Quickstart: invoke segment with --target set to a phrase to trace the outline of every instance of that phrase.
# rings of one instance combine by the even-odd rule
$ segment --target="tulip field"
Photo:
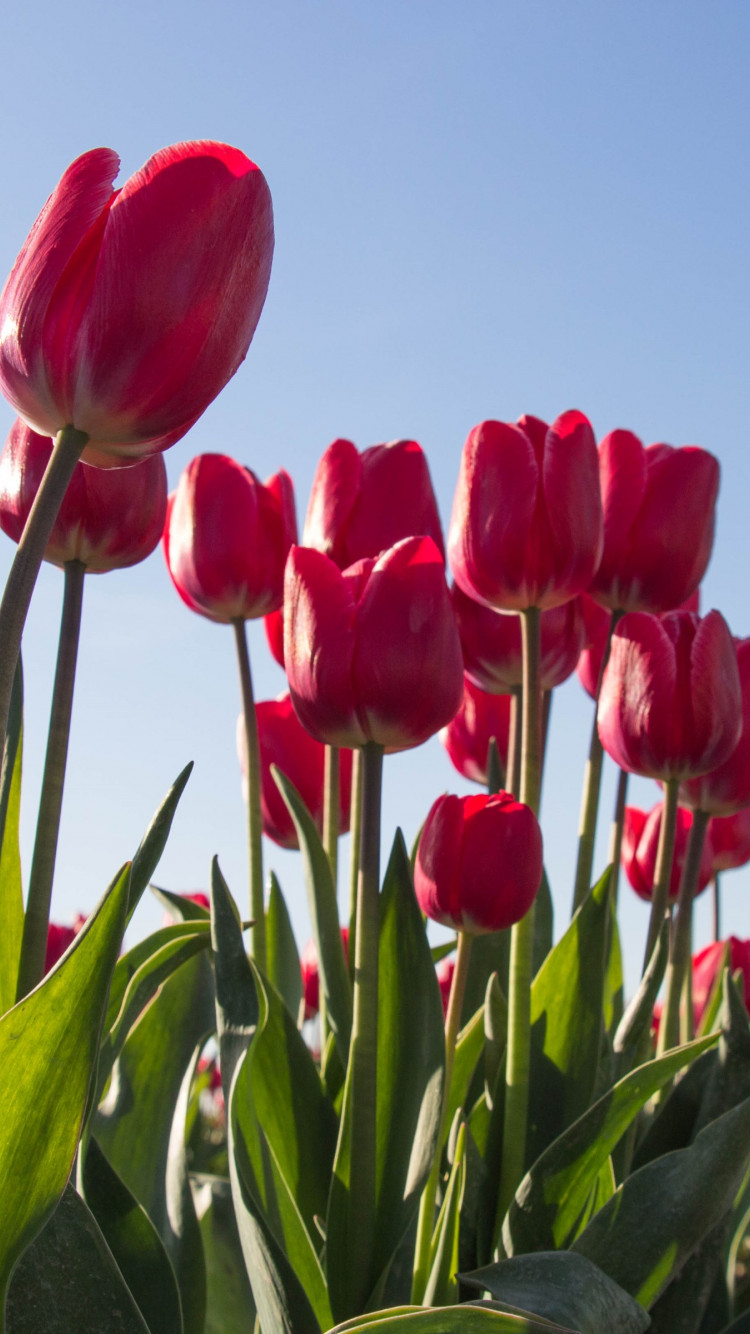
[[[238,149],[205,139],[164,148],[116,190],[117,158],[108,148],[86,152],[68,167],[24,241],[0,296],[0,389],[17,416],[0,457],[0,529],[16,547],[0,617],[0,1334],[598,1334],[750,1334],[750,941],[721,936],[721,876],[750,860],[750,645],[699,599],[715,536],[719,462],[703,447],[644,443],[627,428],[597,438],[583,411],[475,424],[460,454],[451,520],[444,534],[425,452],[411,439],[363,448],[339,437],[322,454],[299,530],[293,480],[282,468],[265,481],[225,453],[195,456],[169,496],[163,453],[183,438],[242,365],[265,305],[274,249],[272,198],[261,170]],[[157,889],[154,880],[192,765],[176,776],[136,849],[92,912],[67,925],[56,919],[53,895],[87,575],[135,566],[160,545],[174,590],[189,611],[231,629],[242,709],[236,738],[246,807],[247,885],[229,887],[215,858],[208,894]],[[593,704],[569,919],[554,918],[540,813],[552,693],[575,672]],[[64,570],[61,626],[33,854],[22,874],[18,840],[24,724],[23,631],[42,560]],[[422,826],[412,846],[381,819],[389,756],[438,736],[473,795],[421,792]],[[282,885],[265,871],[267,840],[300,852],[313,939],[297,940]],[[645,949],[633,994],[627,994],[617,903],[633,892],[644,901]],[[246,622],[259,619],[288,687],[277,700],[256,700]],[[618,767],[617,805],[607,870],[593,873],[604,755]],[[165,913],[163,926],[126,947],[124,934],[142,897],[152,893]],[[656,780],[650,812],[628,803],[629,775]],[[694,899],[713,897],[713,939],[697,938]]]

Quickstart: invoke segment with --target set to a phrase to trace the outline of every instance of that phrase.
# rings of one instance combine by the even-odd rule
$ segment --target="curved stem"
[[[679,779],[669,779],[664,782],[664,800],[657,853],[651,911],[644,962],[644,973],[659,935],[668,907],[669,891],[674,853],[678,801]]]
[[[43,978],[51,900],[65,778],[81,620],[85,567],[81,561],[73,560],[65,563],[63,606],[47,744],[23,932],[16,999],[20,1001]]]
[[[87,435],[68,425],[57,436],[50,460],[30,512],[13,561],[0,606],[0,756],[3,752],[14,675],[25,622],[38,573],[67,486],[88,439]]]
[[[596,831],[603,760],[603,750],[598,732],[598,701],[605,669],[609,658],[612,635],[617,624],[623,613],[619,611],[613,611],[610,620],[609,632],[598,680],[596,702],[584,782],[579,828],[579,840],[572,909],[572,915],[576,912],[588,892],[591,885]]]
[[[494,1244],[498,1240],[503,1218],[523,1175],[525,1165],[530,1059],[530,996],[533,971],[534,909],[533,903],[527,915],[512,927],[509,981],[508,1039],[506,1061],[506,1079],[501,1176],[495,1227]],[[522,615],[523,671],[523,713],[520,799],[538,815],[541,777],[542,727],[542,697],[540,675],[540,612],[538,608],[528,608]]]
[[[362,814],[362,795],[363,775],[362,752],[356,748],[353,752],[350,816],[350,899],[349,922],[349,940],[348,945],[350,974],[353,981],[356,943],[357,898],[359,874]]]
[[[238,618],[233,621],[240,680],[247,758],[248,797],[247,802],[250,906],[250,913],[253,924],[250,937],[250,953],[262,971],[266,969],[266,942],[263,876],[262,844],[261,785],[259,746],[250,662],[244,619]]]
[[[709,818],[708,812],[695,810],[682,877],[675,923],[670,946],[670,956],[667,968],[665,1005],[659,1029],[658,1055],[678,1045],[680,1024],[680,1004],[686,976],[691,964],[692,914],[693,902],[698,886],[701,862]]]
[[[445,1024],[445,1072],[439,1129],[431,1171],[421,1197],[415,1254],[411,1300],[414,1305],[423,1301],[429,1275],[429,1259],[433,1228],[435,1205],[442,1158],[443,1143],[447,1129],[446,1123],[456,1045],[467,982],[472,936],[459,930],[456,963],[452,979]]]
[[[614,814],[610,836],[609,855],[608,860],[612,867],[610,886],[612,908],[616,912],[618,895],[625,807],[627,799],[628,773],[621,769],[619,775]]]

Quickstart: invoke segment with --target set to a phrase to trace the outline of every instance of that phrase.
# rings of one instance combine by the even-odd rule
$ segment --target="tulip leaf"
[[[197,922],[210,921],[210,911],[202,903],[196,902],[185,894],[176,893],[157,886],[151,883],[149,888],[154,897],[161,903],[172,920],[176,922]]]
[[[531,1053],[527,1163],[533,1162],[590,1104],[596,1081],[601,1045],[605,967],[608,942],[609,869],[586,897],[560,940],[547,957],[531,987]]]
[[[304,864],[311,921],[319,965],[320,984],[325,1003],[327,1020],[336,1038],[343,1066],[347,1064],[352,1018],[352,997],[350,977],[342,944],[336,894],[329,861],[314,821],[297,790],[288,778],[272,764],[271,771],[294,823]]]
[[[160,1237],[144,1210],[106,1159],[95,1138],[91,1138],[86,1149],[83,1176],[85,1202],[92,1213],[132,1296],[138,1305],[151,1334],[176,1334],[183,1329],[180,1296],[173,1268]]]
[[[0,1016],[15,1004],[18,968],[23,930],[24,913],[19,838],[23,737],[23,681],[20,657],[14,679],[2,767],[0,771],[0,924]]]
[[[490,1293],[492,1297],[506,1304],[522,1308],[533,1308],[535,1313],[571,1327],[583,1334],[641,1334],[650,1326],[649,1315],[637,1302],[592,1262],[572,1252],[563,1250],[520,1256],[462,1275],[461,1282]]]
[[[246,1272],[233,1204],[230,1182],[220,1177],[204,1177],[195,1181],[196,1208],[201,1228],[207,1275],[207,1304],[205,1334],[250,1334],[254,1326],[255,1310],[251,1287]]]
[[[750,1311],[746,1311],[736,1320],[722,1331],[722,1334],[750,1334]]]
[[[181,1296],[185,1334],[196,1334],[202,1330],[205,1299],[205,1275],[199,1229],[188,1181],[185,1142],[185,1125],[193,1070],[198,1056],[215,1024],[213,985],[210,964],[202,954],[184,963],[164,984],[129,1035],[113,1068],[109,1091],[95,1119],[94,1132],[105,1155],[132,1194],[141,1203],[157,1229],[175,1270]]]
[[[0,1231],[0,1311],[14,1263],[53,1212],[62,1195],[72,1167],[93,1076],[109,986],[126,922],[130,869],[127,865],[119,874],[65,956],[39,986],[0,1019],[0,1195],[3,1221]]]
[[[493,973],[497,975],[501,989],[507,995],[509,969],[511,930],[506,930],[481,934],[473,938],[470,952],[466,988],[461,1018],[463,1024],[468,1023],[485,999],[488,982]]]
[[[227,1107],[227,1130],[232,1197],[241,1246],[263,1334],[320,1334],[320,1326],[302,1281],[293,1268],[266,1217],[242,1134],[235,1133],[235,1090],[242,1074],[243,1063],[262,1014],[257,987],[258,973],[253,971],[244,949],[240,918],[217,863],[214,859],[211,882],[212,924],[217,1020],[221,1069]],[[243,1088],[242,1106],[246,1113],[252,1112]]]
[[[484,1064],[485,1086],[493,1100],[498,1080],[503,1077],[504,1071],[502,1059],[506,1049],[508,1012],[507,1000],[500,987],[497,975],[493,973],[488,983],[483,1010],[485,1043],[484,1048]]]
[[[431,1247],[429,1273],[422,1305],[440,1305],[455,1304],[458,1300],[459,1234],[460,1212],[466,1177],[466,1126],[462,1123],[458,1136],[455,1155],[435,1229]]]
[[[610,936],[605,974],[604,993],[604,1028],[606,1033],[613,1034],[622,1019],[624,1006],[624,989],[623,962],[619,928],[616,916],[613,911],[609,918]]]
[[[180,773],[157,810],[141,842],[133,859],[128,916],[132,915],[158,864],[164,850],[177,806],[194,766],[191,760]]]
[[[689,1147],[669,1153],[653,1161],[630,1176],[574,1243],[574,1251],[589,1258],[645,1307],[650,1308],[697,1247],[730,1210],[750,1159],[750,1098],[708,1125]]]
[[[636,1058],[640,1051],[645,1057],[652,1020],[654,1003],[664,977],[669,949],[669,924],[665,920],[638,988],[618,1024],[613,1037],[613,1052],[616,1069],[621,1076],[638,1063]]]
[[[481,1005],[473,1017],[460,1032],[457,1039],[445,1123],[448,1131],[452,1125],[456,1111],[464,1105],[472,1078],[485,1044],[485,1006]]]
[[[337,1325],[329,1334],[580,1334],[578,1332],[529,1313],[513,1312],[494,1303],[485,1302],[426,1309],[422,1307],[404,1306],[366,1314]]]
[[[537,974],[553,946],[554,918],[553,902],[546,870],[544,867],[541,883],[535,899],[534,920],[534,934],[532,963],[533,975]]]
[[[590,1194],[613,1149],[648,1099],[694,1059],[716,1043],[718,1035],[712,1035],[643,1065],[624,1077],[545,1150],[524,1178],[506,1216],[503,1228],[503,1244],[507,1255],[564,1248],[572,1242]]]
[[[11,1280],[6,1309],[5,1334],[115,1334],[157,1334],[160,1325],[147,1325],[91,1212],[72,1186],[67,1185],[57,1208],[36,1239],[21,1257]]]
[[[270,980],[285,1002],[290,1013],[296,1021],[298,1017],[303,993],[300,962],[294,935],[286,903],[276,875],[271,871],[266,925],[267,972]]]

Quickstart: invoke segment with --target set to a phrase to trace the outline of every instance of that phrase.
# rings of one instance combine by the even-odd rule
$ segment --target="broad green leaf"
[[[728,964],[729,952],[729,942],[726,942],[719,962],[717,966],[716,974],[702,1015],[698,1025],[697,1036],[701,1036],[715,1029],[721,1007],[723,992],[723,974]]]
[[[338,1325],[329,1334],[578,1334],[543,1318],[524,1313],[512,1314],[489,1303],[473,1303],[441,1308],[399,1307],[363,1315]]]
[[[597,1175],[575,1233],[576,1237],[583,1231],[591,1219],[613,1196],[617,1188],[617,1180],[611,1155],[601,1166]]]
[[[750,1155],[750,1098],[707,1126],[690,1147],[670,1153],[646,1165],[627,1179],[606,1207],[598,1213],[574,1244],[574,1250],[592,1260],[648,1310],[695,1249],[728,1212],[744,1176]]]
[[[668,1053],[658,1060],[648,1062],[623,1078],[544,1151],[521,1183],[503,1224],[503,1243],[507,1255],[564,1248],[571,1242],[599,1173],[617,1143],[648,1099],[683,1068],[717,1042],[717,1034]]]
[[[713,1312],[708,1328],[714,1330],[724,1329],[730,1317],[725,1268],[726,1241],[731,1224],[727,1216],[703,1240],[651,1309],[651,1334],[698,1334],[705,1329],[704,1322],[712,1298]]]
[[[91,1138],[87,1146],[83,1175],[84,1196],[131,1294],[138,1306],[151,1334],[178,1334],[183,1329],[180,1297],[175,1274],[161,1239],[145,1211],[112,1168],[95,1140]]]
[[[445,1305],[456,1304],[458,1297],[458,1282],[456,1277],[459,1266],[459,1227],[461,1206],[466,1174],[466,1126],[462,1123],[458,1136],[455,1156],[436,1225],[430,1252],[430,1267],[423,1305]]]
[[[474,1071],[481,1056],[485,1043],[484,1023],[485,1019],[485,1008],[483,1004],[458,1035],[445,1121],[448,1130],[452,1126],[456,1111],[464,1105]]]
[[[503,1059],[507,1043],[507,1031],[508,1009],[507,1000],[500,987],[497,975],[493,974],[489,979],[484,1004],[484,1033],[485,1039],[484,1062],[485,1086],[493,1100],[498,1079],[504,1077]]]
[[[287,907],[276,875],[271,871],[269,897],[266,918],[267,971],[269,979],[281,996],[294,1019],[298,1018],[303,991],[299,956]]]
[[[718,1059],[717,1048],[712,1047],[696,1059],[673,1086],[665,1102],[661,1105],[636,1149],[630,1170],[636,1170],[669,1152],[686,1147],[692,1142],[696,1122],[709,1080]]]
[[[201,1229],[207,1276],[207,1304],[205,1334],[252,1334],[255,1317],[255,1307],[245,1265],[233,1206],[230,1181],[217,1177],[204,1177],[194,1181],[195,1202]]]
[[[553,948],[533,982],[531,997],[531,1054],[527,1164],[533,1162],[553,1140],[588,1108],[594,1090],[601,1046],[605,961],[608,937],[609,879],[608,870],[579,907],[561,941]]]
[[[217,1034],[220,1047],[220,1067],[226,1105],[238,1063],[244,1056],[258,1022],[259,1008],[254,977],[244,945],[239,913],[219,867],[218,860],[214,857],[211,870],[211,934],[214,964]]]
[[[324,998],[327,1020],[337,1039],[343,1064],[347,1063],[352,1017],[352,995],[350,977],[342,945],[335,887],[332,878],[330,864],[315,823],[298,792],[288,778],[273,764],[271,770],[294,823],[304,863],[310,913],[318,959],[321,991]]]
[[[132,915],[158,864],[167,841],[176,809],[194,766],[192,760],[180,773],[156,812],[133,858],[128,917]]]
[[[80,1196],[68,1184],[59,1204],[40,1234],[22,1256],[13,1274],[8,1295],[5,1334],[156,1334],[158,1326],[149,1329],[113,1258],[95,1219]]]
[[[18,967],[23,929],[24,912],[19,837],[23,736],[23,681],[20,657],[14,679],[2,767],[0,771],[0,924],[0,1016],[15,1004]]]
[[[431,955],[434,963],[436,964],[456,950],[457,944],[457,938],[454,936],[440,944],[431,947]]]
[[[669,925],[665,921],[639,986],[616,1028],[613,1041],[613,1057],[618,1076],[622,1076],[645,1059],[649,1050],[649,1042],[654,1004],[665,973],[669,947]]]
[[[750,1022],[744,1001],[744,983],[740,983],[740,990],[725,969],[723,979],[723,1004],[721,1014],[721,1033],[718,1045],[717,1058],[704,1092],[693,1132],[694,1136],[709,1123],[750,1096]]]
[[[567,1325],[584,1334],[642,1334],[651,1324],[646,1311],[627,1293],[591,1262],[569,1251],[551,1251],[513,1258],[461,1276],[462,1282],[489,1292],[493,1297],[509,1305],[532,1310],[537,1314]]]
[[[537,975],[553,946],[554,917],[553,903],[546,869],[543,869],[542,880],[535,901],[533,955],[532,960],[533,976]]]
[[[51,1214],[62,1195],[72,1167],[93,1076],[110,981],[122,938],[128,901],[130,868],[124,867],[68,952],[37,988],[0,1019],[0,1211],[0,1310],[14,1263]]]
[[[619,929],[616,916],[611,912],[609,920],[610,937],[605,974],[604,991],[604,1030],[612,1035],[622,1019],[624,1004],[624,986],[622,953]]]
[[[493,974],[497,975],[501,989],[507,996],[511,930],[507,930],[478,935],[472,941],[466,988],[461,1018],[463,1024],[467,1024],[485,1000],[487,987],[490,978]]]
[[[177,922],[207,922],[210,918],[210,910],[186,895],[167,890],[150,883],[149,888],[154,897],[161,903],[171,919]]]

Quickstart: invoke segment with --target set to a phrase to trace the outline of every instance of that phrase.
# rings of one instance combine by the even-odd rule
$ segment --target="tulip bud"
[[[316,470],[303,533],[303,545],[323,551],[343,570],[363,558],[375,557],[404,538],[412,536],[430,536],[444,556],[441,524],[425,455],[417,441],[404,440],[373,446],[360,453],[350,441],[338,438],[326,450]]]
[[[90,574],[133,566],[146,558],[157,546],[162,533],[167,507],[167,480],[163,459],[158,454],[128,468],[104,470],[77,463],[66,491],[45,552],[45,559],[60,566],[71,560],[79,560]],[[0,527],[12,540],[19,542],[54,446],[51,438],[38,435],[17,418],[0,457]]]
[[[227,456],[206,453],[192,460],[181,476],[176,491],[170,496],[164,534],[164,551],[169,572],[180,597],[193,610],[220,623],[263,616],[281,605],[285,562],[290,546],[296,539],[293,487],[288,474],[283,470],[261,485],[255,474]]]
[[[615,430],[605,437],[598,450],[604,518],[604,545],[600,564],[589,589],[592,596],[613,610],[660,612],[680,607],[698,586],[706,570],[713,544],[716,501],[719,483],[719,463],[708,451],[695,447],[674,448],[660,443],[645,448],[631,431]]]
[[[624,815],[621,857],[621,862],[631,886],[639,897],[650,902],[653,894],[657,856],[663,811],[663,802],[659,802],[649,813],[627,805]],[[677,902],[693,819],[691,811],[678,807],[674,851],[668,898],[670,903]],[[710,838],[706,838],[703,849],[697,892],[701,892],[708,884],[713,874],[712,861],[713,851]]]
[[[602,513],[596,444],[590,424],[580,411],[563,413],[550,428],[533,417],[522,417],[517,426],[488,420],[472,430],[464,447],[448,538],[449,560],[457,583],[467,595],[503,611],[557,607],[586,590],[596,570],[602,548]]]
[[[271,198],[263,174],[242,152],[223,144],[204,141],[178,144],[157,153],[117,191],[112,186],[120,161],[110,149],[95,149],[78,158],[64,174],[30,232],[0,298],[0,388],[19,415],[38,432],[52,437],[69,424],[89,437],[83,460],[114,467],[165,449],[184,435],[239,367],[248,350],[265,299],[274,247]]]
[[[491,740],[495,738],[502,766],[507,769],[510,725],[511,697],[507,694],[491,694],[478,688],[465,675],[463,700],[457,713],[448,725],[441,730],[439,737],[454,767],[467,779],[486,785],[488,781],[489,748]]]
[[[724,763],[699,777],[691,779],[681,785],[679,798],[693,808],[702,810],[716,816],[728,816],[750,805],[750,638],[742,640],[735,640],[735,644],[742,696],[741,707],[741,732],[738,742]]]
[[[522,641],[520,619],[517,614],[496,611],[467,596],[457,584],[452,587],[452,599],[461,641],[465,672],[475,686],[483,691],[507,694],[522,685]],[[585,628],[580,597],[541,613],[540,622],[541,648],[540,669],[541,689],[550,691],[567,679],[575,668],[585,641]]]
[[[503,792],[495,795],[462,797],[447,794],[436,800],[428,814],[419,843],[415,869],[415,891],[422,911],[433,920],[460,931],[476,934],[504,929],[521,920],[529,910],[542,880],[542,836],[537,820],[530,808],[516,801],[510,794]]]
[[[604,748],[620,767],[630,772],[661,779],[696,777],[724,763],[736,745],[740,735],[742,701],[736,652],[726,622],[716,610],[701,619],[690,613],[676,610],[658,618],[643,612],[627,613],[619,623],[612,637],[610,656],[602,684],[598,713],[599,735]]]
[[[463,676],[460,645],[440,554],[431,538],[414,537],[403,540],[376,559],[363,560],[343,572],[323,553],[304,547],[292,547],[287,564],[284,591],[284,657],[294,708],[303,726],[320,741],[336,746],[360,747],[372,741],[394,751],[419,745],[451,719],[461,703]]]

